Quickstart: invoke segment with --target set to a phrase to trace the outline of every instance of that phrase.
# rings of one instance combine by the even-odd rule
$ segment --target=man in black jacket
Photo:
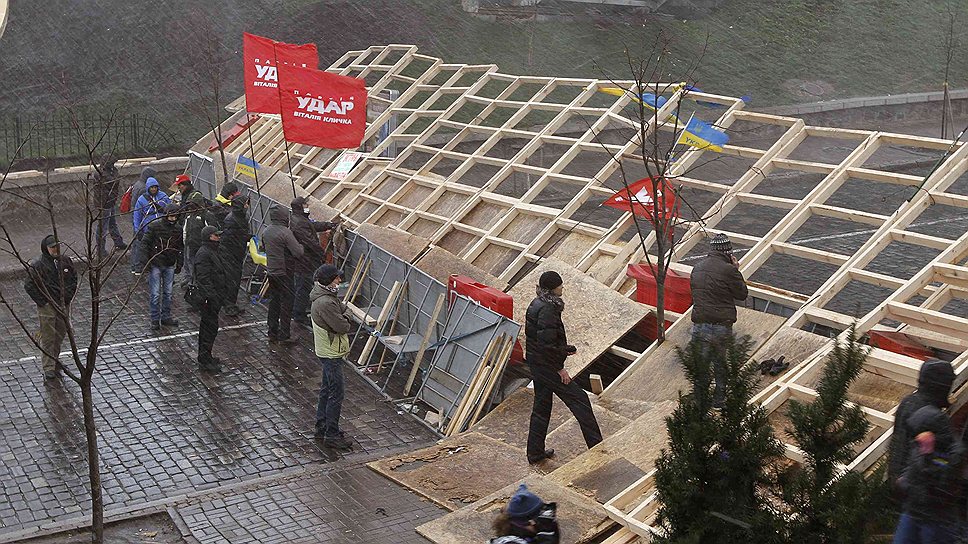
[[[117,222],[116,206],[119,194],[119,185],[120,179],[119,172],[115,165],[115,159],[107,154],[102,160],[101,164],[94,174],[94,191],[98,214],[98,222],[96,234],[98,252],[99,258],[103,259],[107,256],[106,247],[106,230],[110,233],[114,243],[115,249],[123,249],[127,247],[120,232]]]
[[[67,332],[71,303],[76,293],[78,280],[77,273],[69,257],[60,253],[60,245],[53,235],[47,235],[41,243],[41,256],[30,264],[24,287],[26,292],[37,305],[40,330],[38,341],[40,345],[45,380],[55,380],[61,375],[58,358],[64,338]]]
[[[602,441],[602,435],[586,392],[572,380],[564,366],[567,357],[576,353],[576,347],[568,345],[564,325],[560,317],[565,305],[561,297],[563,290],[563,280],[557,272],[547,271],[540,276],[536,297],[528,307],[525,326],[526,340],[526,359],[532,375],[534,387],[534,400],[527,445],[527,455],[529,463],[536,464],[554,455],[554,449],[544,449],[552,408],[553,394],[558,396],[576,417],[588,449]]]
[[[174,276],[182,270],[183,256],[182,232],[178,225],[179,215],[179,205],[170,202],[166,207],[164,219],[151,222],[141,240],[141,254],[146,260],[149,276],[149,304],[151,329],[157,331],[163,325],[167,327],[177,326],[179,322],[171,317],[171,305]]]
[[[206,240],[201,234],[202,229],[207,225],[206,221],[208,204],[201,192],[194,188],[190,176],[183,174],[176,177],[175,184],[180,194],[180,199],[182,218],[184,252],[185,256],[185,274],[181,282],[182,288],[187,288],[194,279],[194,254]]]
[[[693,268],[690,281],[693,303],[692,320],[693,324],[692,341],[700,342],[704,353],[712,358],[715,383],[713,405],[715,409],[721,409],[725,401],[725,345],[732,337],[732,326],[737,320],[735,301],[744,301],[748,296],[748,290],[743,276],[738,269],[738,262],[732,254],[731,242],[725,234],[716,234],[710,242],[712,251]]]
[[[268,337],[270,342],[290,343],[290,322],[294,296],[293,289],[293,278],[296,261],[303,256],[304,250],[295,237],[289,227],[289,210],[280,206],[271,207],[268,213],[270,223],[263,234],[263,244],[266,252],[269,289],[268,323]]]
[[[297,197],[291,201],[291,212],[290,229],[304,250],[303,256],[296,260],[294,275],[294,298],[292,314],[293,320],[302,325],[311,328],[312,324],[308,315],[310,306],[309,293],[313,286],[313,275],[316,269],[323,265],[325,258],[325,251],[320,243],[319,233],[331,230],[335,225],[334,223],[313,221],[309,217],[308,203],[304,197]]]
[[[251,235],[247,213],[249,206],[249,198],[243,195],[237,195],[231,199],[230,212],[224,220],[224,226],[219,245],[218,255],[226,269],[226,275],[227,293],[223,310],[225,315],[231,317],[237,316],[245,310],[238,306],[237,300],[247,248]]]
[[[195,254],[195,284],[198,291],[198,298],[201,302],[200,309],[201,316],[198,341],[198,363],[201,371],[211,373],[221,373],[221,360],[212,356],[212,351],[218,331],[218,315],[225,296],[226,288],[226,275],[225,268],[217,254],[220,237],[220,233],[214,226],[205,226],[201,232],[204,242]]]

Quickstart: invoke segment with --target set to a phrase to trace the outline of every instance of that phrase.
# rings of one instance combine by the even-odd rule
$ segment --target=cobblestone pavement
[[[154,335],[147,330],[145,289],[142,284],[101,348],[95,390],[106,509],[126,508],[325,463],[339,457],[313,440],[313,419],[320,372],[311,348],[311,332],[295,330],[299,342],[288,348],[270,348],[266,341],[263,310],[253,306],[241,321],[224,321],[214,352],[223,359],[224,374],[205,378],[196,371],[195,357],[197,317],[175,309],[174,315],[183,321],[177,328]],[[6,534],[83,516],[87,510],[88,492],[80,392],[73,383],[45,387],[35,350],[6,310],[0,313],[0,402],[5,407],[0,416],[0,541]],[[400,414],[353,371],[347,371],[343,429],[355,439],[355,451],[347,457],[369,457],[404,446],[417,447],[434,439],[433,434],[406,414]],[[8,296],[21,296],[22,290],[15,280],[0,281],[0,289]],[[33,320],[34,308],[21,297],[15,304]],[[133,280],[126,271],[115,283],[117,290]],[[78,297],[89,296],[83,286]],[[84,318],[76,316],[81,330]],[[355,522],[347,515],[347,527]],[[86,305],[79,299],[77,309]]]
[[[310,474],[287,482],[242,493],[225,498],[218,498],[174,509],[174,514],[190,529],[192,536],[202,543],[222,542],[297,543],[374,543],[413,544],[429,542],[414,531],[416,526],[447,513],[444,509],[416,496],[365,467],[360,466],[346,470]]]

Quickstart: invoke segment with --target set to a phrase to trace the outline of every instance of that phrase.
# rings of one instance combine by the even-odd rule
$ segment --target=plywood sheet
[[[409,264],[418,257],[420,253],[429,246],[429,241],[423,238],[405,232],[367,223],[363,223],[356,228],[356,233]]]
[[[510,291],[515,301],[515,322],[524,323],[527,307],[535,296],[535,287],[541,274],[549,269],[557,272],[563,277],[565,307],[562,317],[570,343],[578,347],[578,352],[566,360],[565,366],[571,375],[577,375],[630,330],[649,313],[649,309],[645,306],[626,298],[571,266],[555,259],[545,259]]]
[[[759,382],[761,387],[765,387],[775,381],[782,378],[795,367],[829,342],[829,338],[791,327],[781,327],[767,343],[753,355],[756,362],[785,357],[784,361],[790,365],[787,371],[776,376],[762,375]]]
[[[467,507],[417,527],[417,532],[434,543],[449,544],[468,542],[487,542],[493,535],[491,525],[501,508],[505,505],[521,483],[527,484],[528,488],[546,502],[556,502],[558,507],[558,518],[563,542],[583,542],[595,537],[612,524],[599,504],[575,492],[540,475],[532,475],[511,484]]]
[[[472,503],[489,494],[529,474],[530,470],[524,450],[477,433],[465,433],[458,436],[445,439],[433,446],[402,455],[386,458],[369,463],[370,468],[446,508],[453,510]]]
[[[503,281],[444,249],[436,246],[430,249],[416,264],[418,268],[437,280],[446,285],[451,274],[467,276],[479,282],[502,291],[507,287],[507,282]]]
[[[599,444],[549,474],[549,479],[567,486],[601,503],[606,502],[652,469],[655,461],[663,448],[667,447],[667,438],[665,418],[673,412],[678,403],[673,401],[665,401],[657,404],[647,412]]]
[[[602,395],[607,398],[624,398],[654,402],[677,399],[680,390],[685,391],[690,387],[682,371],[675,347],[686,347],[691,337],[691,326],[686,322],[670,328],[670,333],[665,342],[661,345],[645,360],[640,362],[621,382],[610,388]],[[784,322],[784,318],[744,308],[737,308],[738,318],[733,330],[737,337],[749,335],[754,343],[754,350],[772,336]],[[687,315],[681,319],[689,319]]]

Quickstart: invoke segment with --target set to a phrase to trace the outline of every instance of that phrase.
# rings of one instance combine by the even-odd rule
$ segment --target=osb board
[[[621,295],[571,266],[556,259],[545,259],[510,291],[515,301],[514,312],[515,322],[524,323],[527,308],[535,296],[535,287],[541,274],[549,270],[557,271],[563,278],[565,307],[562,317],[568,338],[568,342],[578,348],[577,353],[566,360],[565,367],[572,376],[577,375],[624,335],[648,314],[648,308]]]
[[[546,227],[550,220],[545,217],[537,217],[520,213],[499,233],[498,237],[522,244],[530,244],[542,231]]]
[[[548,472],[569,462],[584,453],[588,450],[578,423],[566,406],[562,406],[554,408],[564,410],[568,416],[564,422],[547,434],[546,447],[555,449],[555,457],[537,467],[543,472]],[[597,404],[593,404],[592,407],[603,437],[607,438],[617,433],[631,423],[630,419],[615,413]]]
[[[442,440],[435,445],[402,455],[381,459],[367,464],[371,469],[424,496],[445,508],[455,510],[471,503],[529,474],[530,470],[525,451],[481,434],[471,432]]]
[[[440,247],[432,247],[416,264],[418,268],[447,286],[450,275],[455,274],[469,277],[478,282],[502,291],[507,287],[507,282],[503,281]]]
[[[505,506],[520,484],[525,483],[530,490],[547,502],[557,502],[558,518],[563,543],[585,542],[595,537],[612,524],[599,504],[540,475],[531,475],[509,485],[471,505],[417,527],[416,532],[435,543],[444,544],[486,542],[494,536],[490,526],[501,508]]]
[[[572,263],[578,263],[587,252],[598,240],[588,235],[575,232],[571,232],[565,236],[563,240],[557,243],[553,241],[546,244],[546,248],[542,248],[542,253],[551,256],[560,261]]]
[[[652,469],[656,458],[667,445],[667,438],[665,418],[673,412],[677,405],[677,401],[666,401],[660,403],[601,443],[551,473],[548,477],[581,493],[602,503],[606,502]]]
[[[626,398],[644,401],[676,400],[680,390],[688,390],[689,384],[683,373],[675,348],[687,346],[691,336],[691,323],[685,322],[670,329],[671,334],[667,338],[647,359],[639,363],[624,380],[608,390],[605,398]],[[739,307],[737,311],[738,321],[733,327],[734,334],[738,337],[750,335],[754,350],[771,336],[785,322],[784,318],[745,308]],[[688,315],[682,319],[689,319]]]
[[[760,386],[764,388],[771,383],[781,378],[787,373],[793,370],[795,366],[807,359],[815,352],[828,343],[830,339],[792,327],[781,327],[771,339],[759,350],[754,355],[754,359],[757,363],[771,358],[776,359],[783,356],[785,361],[790,365],[788,370],[776,376],[762,375],[759,382]]]
[[[533,389],[524,387],[512,394],[472,427],[471,430],[520,448],[524,451],[526,447],[527,437],[534,396]],[[554,429],[563,424],[569,418],[573,416],[561,400],[554,396],[552,413],[548,429]]]
[[[478,257],[473,260],[473,264],[498,275],[504,272],[508,267],[521,252],[518,250],[509,248],[492,243],[489,243]]]
[[[356,233],[409,264],[429,245],[429,241],[423,238],[405,232],[367,223],[363,223],[356,228]]]

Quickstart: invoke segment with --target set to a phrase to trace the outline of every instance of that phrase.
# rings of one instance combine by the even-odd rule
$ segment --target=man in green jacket
[[[339,421],[344,392],[344,383],[342,370],[343,358],[350,350],[349,334],[352,324],[347,314],[346,308],[337,296],[338,287],[342,280],[343,273],[333,265],[325,264],[317,269],[314,274],[314,283],[310,293],[312,325],[314,335],[315,351],[322,365],[322,382],[318,400],[316,418],[316,436],[322,438],[325,446],[341,450],[348,450],[352,448],[352,443],[339,428]]]

